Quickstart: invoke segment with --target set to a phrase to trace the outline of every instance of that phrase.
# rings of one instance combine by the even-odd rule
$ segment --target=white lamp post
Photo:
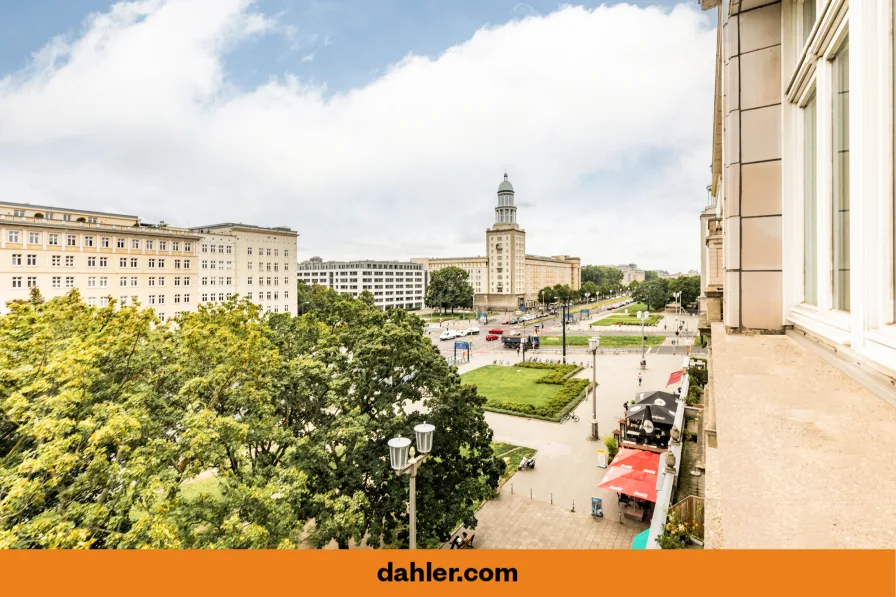
[[[599,440],[599,434],[598,423],[596,413],[596,395],[597,391],[596,374],[596,357],[600,342],[600,337],[591,337],[589,340],[589,350],[591,351],[593,358],[592,374],[593,380],[592,398],[593,414],[591,423],[592,429],[592,435],[591,439],[595,441]]]
[[[410,536],[409,545],[410,549],[416,549],[416,476],[417,470],[425,459],[427,455],[432,449],[434,426],[425,422],[414,427],[418,449],[421,455],[416,457],[410,439],[399,436],[388,441],[391,468],[397,471],[399,475],[410,475],[409,503]]]
[[[641,356],[643,361],[645,357],[644,326],[650,315],[649,311],[645,310],[646,311],[638,311],[637,316],[641,323],[642,354]]]

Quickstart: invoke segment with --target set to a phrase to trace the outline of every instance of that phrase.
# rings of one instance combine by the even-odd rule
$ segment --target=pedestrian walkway
[[[475,531],[475,547],[481,549],[630,549],[633,538],[648,527],[647,523],[640,523],[626,520],[622,523],[607,517],[600,519],[590,516],[590,504],[583,504],[585,511],[571,512],[569,508],[551,504],[519,495],[503,493],[500,497],[485,504],[477,513],[478,525]]]

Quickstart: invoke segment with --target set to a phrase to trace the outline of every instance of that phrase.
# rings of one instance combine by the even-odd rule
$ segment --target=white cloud
[[[305,63],[306,62],[311,62],[315,59],[316,52],[312,52],[310,53],[305,55],[301,58],[301,62]]]
[[[482,30],[436,59],[408,56],[365,87],[326,97],[324,89],[287,74],[252,90],[238,90],[227,81],[221,60],[247,38],[275,32],[276,21],[255,11],[250,0],[155,0],[115,5],[108,13],[91,17],[79,39],[50,41],[28,70],[0,79],[0,190],[8,200],[138,213],[176,225],[199,225],[221,220],[290,226],[300,231],[301,256],[393,258],[483,253],[485,228],[492,222],[496,187],[507,167],[522,208],[518,216],[533,254],[579,254],[586,263],[628,262],[674,270],[696,267],[698,211],[703,203],[709,165],[715,32],[697,8],[682,5],[669,12],[621,5],[590,10],[575,7]]]

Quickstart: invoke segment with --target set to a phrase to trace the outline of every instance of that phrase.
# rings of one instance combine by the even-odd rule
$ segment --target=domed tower
[[[495,223],[487,231],[487,240],[488,274],[487,285],[490,305],[501,310],[514,310],[525,303],[526,281],[526,258],[525,231],[520,228],[517,219],[514,189],[505,171],[504,179],[498,186],[498,203],[495,209]]]
[[[508,179],[508,173],[504,172],[504,179],[500,184],[498,188],[498,204],[495,210],[495,224],[516,224],[516,208],[514,204],[514,190],[512,185]]]

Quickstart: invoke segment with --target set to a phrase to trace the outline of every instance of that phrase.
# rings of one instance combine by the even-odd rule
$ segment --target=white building
[[[636,281],[640,283],[645,281],[646,275],[644,270],[638,269],[636,264],[624,264],[622,265],[613,265],[609,266],[620,270],[623,274],[623,278],[621,282],[624,286],[627,286],[633,282]]]
[[[285,227],[272,228],[232,223],[225,223],[190,229],[200,235],[198,260],[199,298],[200,303],[221,302],[236,294],[243,296],[261,306],[265,312],[284,313],[297,313],[297,302],[293,270],[297,254],[297,232]]]
[[[318,256],[298,265],[297,279],[309,285],[319,285],[328,287],[341,293],[347,293],[356,297],[366,289],[373,294],[376,306],[385,309],[390,308],[419,309],[423,307],[426,288],[425,266],[417,263],[394,261],[323,261]]]

